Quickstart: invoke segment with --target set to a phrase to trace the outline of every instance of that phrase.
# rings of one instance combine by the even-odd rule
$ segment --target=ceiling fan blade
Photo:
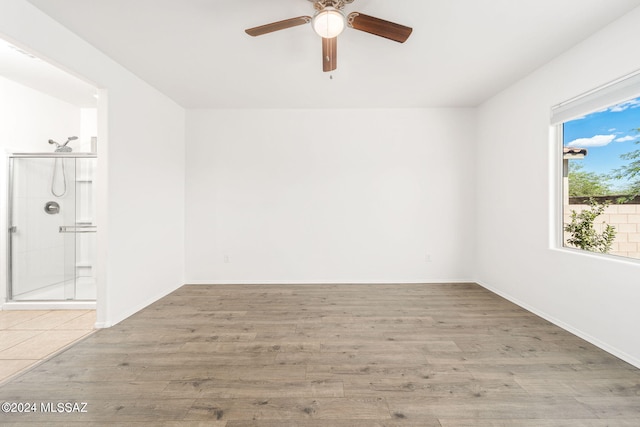
[[[400,43],[404,43],[412,33],[412,28],[356,12],[353,12],[348,15],[347,21],[349,26],[355,29],[366,32],[395,41]]]
[[[312,18],[308,16],[302,16],[293,18],[276,22],[256,27],[250,28],[245,30],[246,33],[253,37],[277,31],[297,26],[306,24],[311,22]]]
[[[337,36],[332,38],[322,38],[323,62],[323,71],[327,72],[335,70],[337,67]]]

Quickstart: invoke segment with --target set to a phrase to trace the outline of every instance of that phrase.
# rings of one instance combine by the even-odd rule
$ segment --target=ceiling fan
[[[401,43],[405,42],[412,32],[412,28],[377,18],[357,12],[353,12],[346,16],[342,11],[345,5],[353,2],[355,0],[308,0],[313,3],[316,11],[313,17],[307,16],[301,16],[247,29],[244,31],[251,36],[257,36],[305,24],[311,23],[314,30],[322,38],[323,72],[334,71],[337,67],[337,36],[343,31],[346,26]]]

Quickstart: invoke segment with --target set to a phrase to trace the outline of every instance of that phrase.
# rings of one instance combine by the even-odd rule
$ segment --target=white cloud
[[[615,135],[596,135],[590,138],[582,138],[576,139],[572,141],[567,144],[568,147],[577,147],[581,148],[598,147],[605,146],[612,142],[615,138]]]
[[[635,137],[633,136],[627,135],[627,136],[615,139],[615,142],[623,142],[632,141],[638,138],[636,135]]]
[[[609,111],[614,112],[621,112],[626,110],[629,109],[639,108],[640,106],[640,98],[624,102],[609,108]]]

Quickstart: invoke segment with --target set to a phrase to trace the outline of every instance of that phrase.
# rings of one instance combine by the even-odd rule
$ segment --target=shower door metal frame
[[[54,152],[53,152],[36,152],[32,153],[11,153],[7,155],[8,166],[7,169],[8,176],[7,207],[7,278],[6,301],[13,302],[13,234],[15,231],[15,227],[13,224],[13,210],[14,196],[13,192],[14,184],[14,159],[19,158],[37,158],[66,159],[70,158],[77,159],[93,159],[97,158],[97,154],[93,153]]]

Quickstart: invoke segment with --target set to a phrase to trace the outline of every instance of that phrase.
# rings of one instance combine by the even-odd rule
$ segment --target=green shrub
[[[584,210],[579,213],[571,209],[571,222],[565,226],[564,230],[572,235],[567,240],[568,244],[581,249],[594,252],[608,253],[611,249],[616,233],[615,227],[602,221],[603,229],[602,233],[598,233],[594,227],[594,222],[596,218],[602,214],[608,205],[607,203],[601,204],[592,198],[589,199],[590,208]]]

